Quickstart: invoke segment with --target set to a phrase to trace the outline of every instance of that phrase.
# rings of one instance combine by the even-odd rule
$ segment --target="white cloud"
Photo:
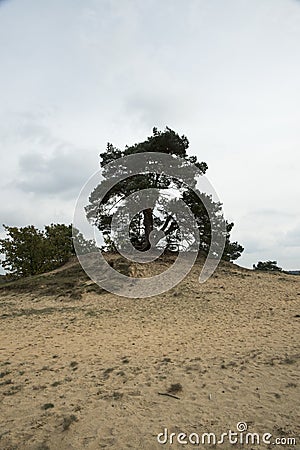
[[[300,268],[300,250],[290,246],[298,236],[291,231],[299,222],[300,212],[299,201],[300,189],[298,179],[300,131],[300,69],[298,44],[300,37],[300,3],[295,0],[212,1],[146,0],[142,2],[135,0],[74,0],[43,2],[10,0],[0,4],[0,53],[1,61],[0,84],[0,149],[3,163],[0,168],[1,199],[1,217],[20,225],[30,222],[42,224],[51,221],[70,221],[74,199],[88,176],[98,169],[98,155],[109,141],[120,147],[145,139],[154,125],[163,128],[166,124],[190,139],[190,154],[195,154],[209,165],[208,176],[224,204],[226,216],[235,222],[232,238],[240,240],[247,250],[239,262],[249,266],[263,258],[275,259],[280,254],[289,268]]]

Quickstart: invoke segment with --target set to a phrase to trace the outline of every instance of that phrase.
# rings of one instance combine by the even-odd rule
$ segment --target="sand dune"
[[[296,445],[276,445],[276,448],[300,448],[299,425],[299,372],[300,276],[251,272],[228,263],[222,263],[215,274],[203,285],[198,284],[199,266],[195,266],[190,274],[180,285],[157,297],[142,299],[127,299],[97,290],[80,272],[76,264],[67,268],[74,271],[68,289],[55,290],[61,281],[62,271],[50,275],[52,292],[45,277],[37,280],[34,285],[0,289],[0,449],[37,450],[106,449],[146,449],[197,447],[177,443],[161,445],[156,436],[167,428],[169,433],[185,434],[212,432],[218,437],[229,430],[237,431],[237,423],[246,421],[249,432],[272,433],[271,443],[277,438],[296,437]],[[228,443],[214,446],[222,448],[275,448],[273,444],[232,445]],[[215,448],[207,443],[197,448]]]

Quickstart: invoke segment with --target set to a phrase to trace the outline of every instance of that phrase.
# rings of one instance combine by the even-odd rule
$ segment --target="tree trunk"
[[[145,245],[143,249],[143,251],[149,250],[151,246],[150,243],[149,236],[151,232],[152,230],[153,232],[153,212],[152,208],[148,208],[148,209],[143,210],[144,223],[145,239]]]

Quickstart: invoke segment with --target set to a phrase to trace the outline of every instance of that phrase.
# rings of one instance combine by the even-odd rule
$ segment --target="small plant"
[[[19,385],[13,385],[8,391],[4,392],[3,391],[3,395],[7,396],[11,396],[16,394],[17,393],[21,390],[21,386]],[[7,383],[8,384],[12,384],[11,380],[8,380],[11,382]]]
[[[288,388],[296,388],[297,386],[297,384],[292,382],[290,382],[285,386]]]
[[[0,381],[0,386],[4,386],[10,384],[12,384],[12,380],[10,379],[6,379],[8,380],[5,380],[1,382]]]
[[[108,368],[104,370],[103,373],[103,377],[104,379],[108,379],[110,375],[110,372],[111,374],[114,370],[114,368]]]
[[[171,394],[176,394],[182,391],[182,389],[183,389],[181,384],[179,383],[174,383],[176,384],[171,384],[169,388],[167,390],[168,393]]]
[[[72,361],[70,364],[70,366],[74,371],[78,369],[78,363],[76,361]]]
[[[123,357],[122,359],[122,363],[125,364],[129,363],[129,359],[127,357]]]
[[[67,416],[63,418],[63,423],[62,425],[63,431],[67,431],[73,422],[77,422],[78,421],[77,417],[73,414],[69,415],[71,416]]]
[[[281,364],[294,364],[296,361],[296,359],[292,357],[286,356],[285,358],[281,360]]]
[[[98,315],[96,311],[92,310],[90,310],[86,312],[85,315],[89,317],[96,317]]]
[[[124,394],[122,392],[114,391],[112,395],[112,397],[114,400],[118,400],[122,399]]]
[[[2,378],[7,375],[10,374],[10,371],[3,371],[5,372],[0,372],[0,378]]]

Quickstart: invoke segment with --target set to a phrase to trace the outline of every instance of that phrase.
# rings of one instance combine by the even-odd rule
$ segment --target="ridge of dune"
[[[280,273],[262,273],[242,268],[232,263],[222,262],[212,277],[204,284],[197,283],[202,261],[197,262],[188,276],[170,291],[151,298],[131,299],[110,294],[91,282],[74,259],[64,267],[49,273],[0,286],[0,449],[40,450],[99,449],[137,449],[182,448],[178,443],[162,445],[157,442],[157,435],[167,428],[170,433],[214,432],[219,435],[229,429],[235,430],[238,422],[246,422],[249,430],[259,433],[270,433],[274,436],[299,437],[299,366],[300,362],[299,329],[300,277]],[[171,261],[166,259],[153,265],[148,275],[167,266]],[[264,448],[253,443],[252,449]],[[276,448],[290,448],[278,444]],[[202,448],[212,448],[205,444]]]

